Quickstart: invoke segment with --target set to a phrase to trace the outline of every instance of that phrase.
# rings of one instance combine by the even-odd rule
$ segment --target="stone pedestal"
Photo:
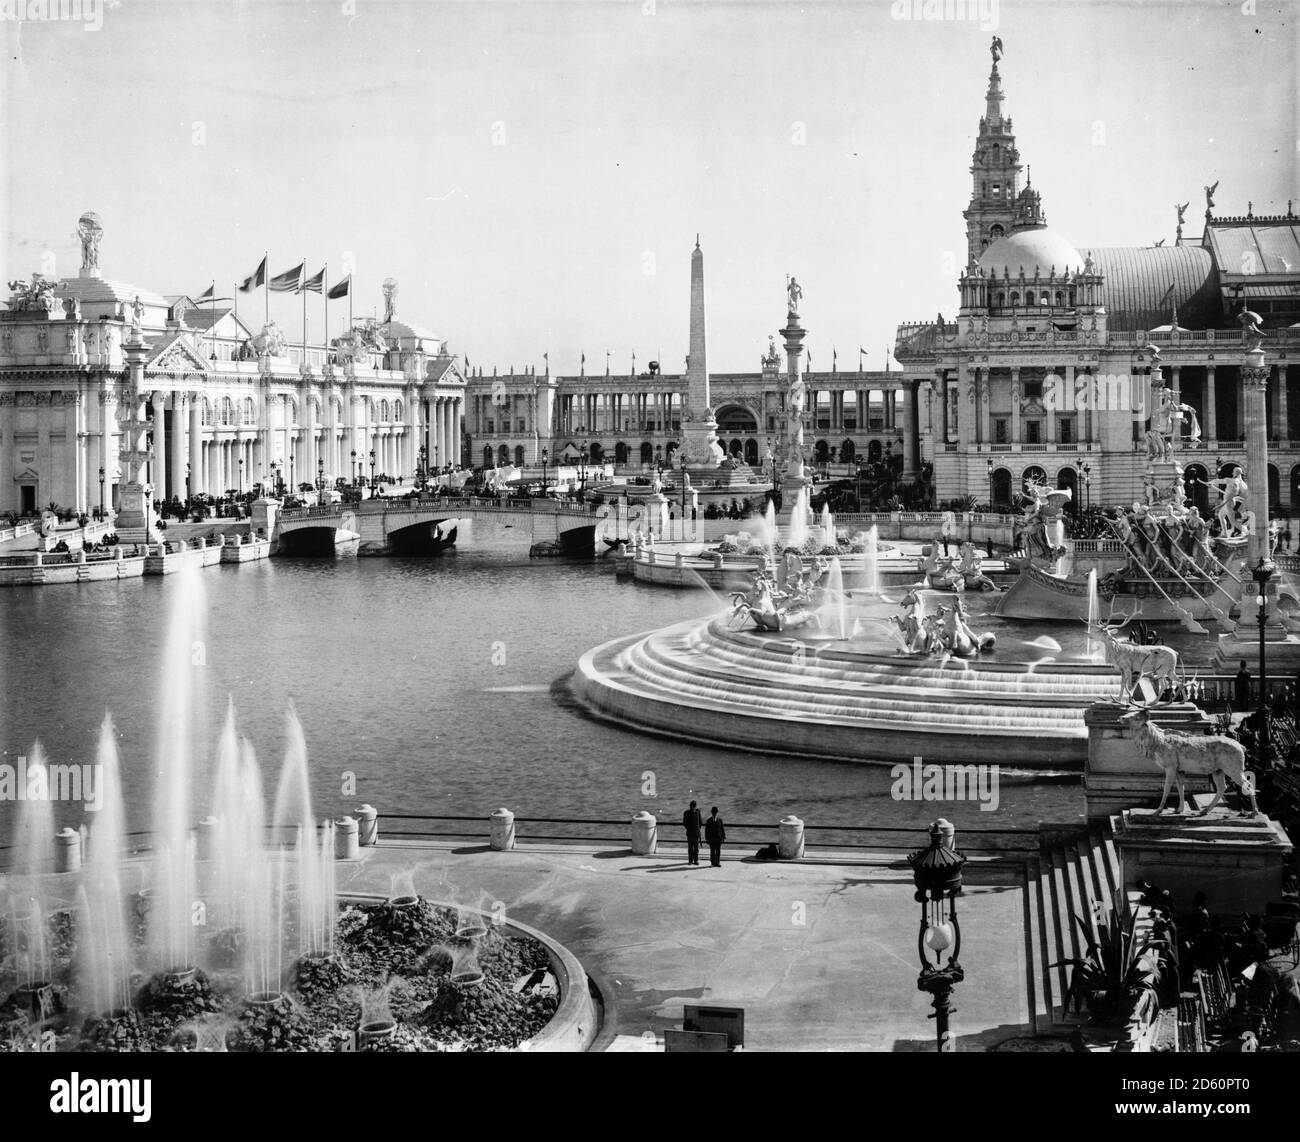
[[[115,522],[118,530],[144,529],[147,534],[147,541],[156,541],[160,538],[156,528],[157,518],[152,505],[148,486],[135,481],[124,484],[120,491],[120,506]]]
[[[271,538],[274,532],[277,514],[280,507],[279,501],[262,496],[253,502],[251,506],[251,536],[255,538]]]
[[[1123,886],[1130,889],[1145,880],[1172,893],[1177,907],[1188,907],[1197,892],[1205,892],[1210,912],[1231,916],[1244,911],[1263,913],[1267,902],[1281,900],[1283,859],[1292,851],[1292,844],[1279,824],[1262,815],[1243,816],[1221,806],[1204,817],[1156,813],[1148,809],[1128,809],[1110,819],[1121,866]]]
[[[1136,806],[1154,809],[1159,805],[1164,785],[1164,770],[1143,755],[1135,738],[1137,726],[1132,718],[1133,708],[1117,703],[1098,703],[1085,710],[1085,719],[1089,737],[1083,782],[1087,817],[1090,822],[1109,819],[1115,814]],[[1194,735],[1208,732],[1212,720],[1193,703],[1173,703],[1152,708],[1151,722],[1164,730]],[[1213,790],[1210,778],[1184,777],[1184,784],[1188,795]]]

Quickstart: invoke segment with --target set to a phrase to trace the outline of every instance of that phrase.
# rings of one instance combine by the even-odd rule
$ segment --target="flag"
[[[250,292],[256,288],[266,283],[267,260],[265,256],[253,274],[246,278],[239,287],[240,291],[245,292]]]
[[[315,276],[303,282],[299,289],[299,292],[311,291],[321,293],[324,289],[324,281],[325,269],[323,268]]]
[[[296,267],[273,277],[267,284],[268,290],[276,292],[300,292],[302,280],[305,269],[305,261]]]
[[[329,299],[337,299],[350,295],[351,279],[350,273],[334,286],[330,288],[327,295]]]
[[[215,300],[215,280],[204,292],[193,299],[197,303],[201,303]]]

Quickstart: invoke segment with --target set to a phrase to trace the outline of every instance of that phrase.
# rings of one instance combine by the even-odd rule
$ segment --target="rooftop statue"
[[[98,269],[99,265],[98,250],[103,231],[102,223],[98,215],[89,211],[81,216],[78,222],[78,231],[82,249],[82,269]]]
[[[1219,179],[1214,184],[1206,186],[1205,189],[1207,211],[1214,207],[1214,194],[1219,184]]]
[[[991,43],[990,50],[994,65],[999,61],[1003,54],[1003,43],[1000,37],[993,35]]]
[[[142,332],[145,307],[138,295],[136,295],[130,307],[130,329],[131,333],[138,334]]]
[[[275,321],[271,321],[264,325],[261,331],[253,340],[253,348],[259,357],[282,357],[286,355],[288,347],[288,339],[284,333]]]

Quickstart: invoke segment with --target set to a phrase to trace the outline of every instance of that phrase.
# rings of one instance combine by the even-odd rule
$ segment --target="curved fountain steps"
[[[1117,678],[1107,667],[1063,664],[1031,668],[1025,664],[953,659],[947,667],[928,660],[853,652],[775,634],[728,630],[722,621],[690,621],[663,630],[616,640],[589,651],[580,661],[571,685],[577,698],[592,714],[648,731],[753,750],[862,761],[889,762],[918,756],[965,762],[982,761],[1027,768],[1081,768],[1088,744],[1082,713],[1093,701],[1116,698]],[[797,666],[792,659],[801,644],[806,654]]]
[[[896,690],[901,675],[914,680],[907,684],[908,694],[948,697],[954,690],[978,695],[984,700],[1024,704],[1026,694],[1034,694],[1035,704],[1079,707],[1081,693],[1087,694],[1092,701],[1117,697],[1118,677],[1107,667],[1070,666],[1029,668],[1023,664],[1004,664],[992,659],[950,659],[945,666],[928,659],[891,655],[872,655],[840,649],[836,642],[801,643],[787,636],[762,635],[745,629],[735,633],[716,621],[708,627],[696,627],[680,638],[646,640],[645,652],[661,656],[667,646],[698,653],[707,647],[711,658],[724,660],[743,671],[755,670],[755,655],[777,668],[783,689],[812,677],[824,684],[851,683],[860,694],[862,686],[883,685]],[[803,646],[805,654],[797,677],[790,674],[795,646]]]
[[[952,677],[963,684],[957,694],[933,685],[920,689],[886,677],[883,671],[869,684],[852,677],[852,673],[808,666],[808,658],[796,677],[790,664],[766,670],[740,658],[716,654],[693,662],[679,660],[650,638],[635,643],[624,653],[624,667],[637,678],[687,696],[696,695],[718,702],[745,705],[754,700],[763,703],[773,715],[877,718],[885,702],[891,719],[961,726],[975,716],[990,724],[1021,728],[1027,732],[1054,731],[1072,733],[1082,724],[1076,702],[1068,704],[1058,695],[1042,696],[1041,704],[1027,705],[1023,694],[1017,699],[1006,693],[991,695],[979,692],[976,682],[953,671]]]

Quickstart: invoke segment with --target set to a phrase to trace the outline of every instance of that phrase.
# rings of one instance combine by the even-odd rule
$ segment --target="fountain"
[[[823,590],[823,600],[819,613],[823,626],[829,626],[838,640],[846,641],[848,637],[848,626],[846,600],[843,584],[843,575],[839,558],[836,556],[831,559]]]
[[[776,560],[776,549],[779,538],[775,505],[773,500],[769,499],[763,516],[764,524],[764,541],[768,551],[768,561],[774,565]]]
[[[1099,599],[1097,581],[1097,571],[1095,567],[1089,570],[1087,578],[1087,609],[1086,613],[1087,633],[1087,656],[1090,661],[1098,661],[1101,654],[1101,648],[1097,645],[1095,635],[1100,620],[1099,611]]]
[[[809,491],[806,486],[799,488],[796,494],[795,501],[792,507],[787,537],[787,546],[800,547],[806,542],[809,537],[808,521],[810,516]]]
[[[820,525],[822,533],[822,544],[830,546],[834,546],[836,542],[833,517],[828,504],[823,504],[820,519]]]

